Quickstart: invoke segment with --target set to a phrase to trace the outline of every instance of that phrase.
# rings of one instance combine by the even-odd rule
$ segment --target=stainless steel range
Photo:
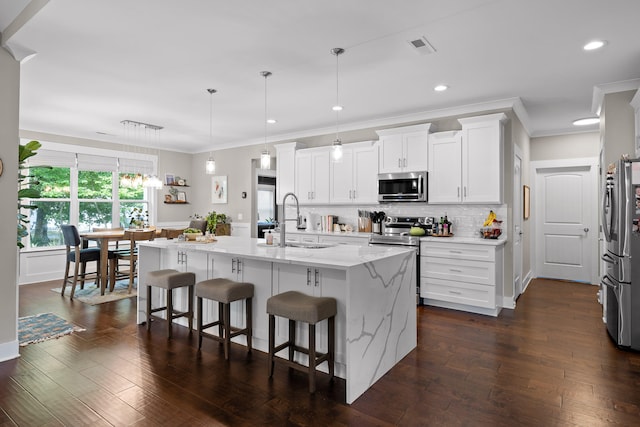
[[[432,218],[401,216],[397,217],[387,217],[381,234],[371,234],[369,241],[369,246],[382,245],[405,246],[414,248],[416,255],[416,299],[417,305],[421,305],[422,301],[420,297],[420,237],[409,235],[409,231],[415,224],[419,224],[426,229],[430,229]]]

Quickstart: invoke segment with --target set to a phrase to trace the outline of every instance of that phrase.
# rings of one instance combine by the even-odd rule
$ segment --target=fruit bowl
[[[502,232],[501,228],[493,227],[482,227],[480,231],[481,238],[482,237],[486,239],[498,239]]]
[[[202,236],[202,232],[192,232],[188,233],[183,233],[185,237],[185,240],[189,241],[198,239],[197,238],[197,237]]]

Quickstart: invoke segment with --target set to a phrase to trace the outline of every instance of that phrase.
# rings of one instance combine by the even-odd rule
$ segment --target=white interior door
[[[521,150],[516,146],[514,146],[514,155],[513,210],[513,277],[514,300],[518,298],[523,291],[523,258],[522,235],[523,208],[522,169],[522,157]]]
[[[535,168],[536,182],[535,198],[536,226],[536,267],[538,277],[543,277],[592,283],[596,280],[597,252],[597,232],[595,222],[597,215],[597,187],[595,171],[595,165],[579,165],[575,166]]]

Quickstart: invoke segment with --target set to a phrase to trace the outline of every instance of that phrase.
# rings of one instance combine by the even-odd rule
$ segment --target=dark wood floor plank
[[[51,283],[20,287],[20,316],[50,311],[88,330],[23,348],[19,359],[0,363],[0,425],[58,425],[207,426],[225,425],[414,426],[539,426],[636,425],[640,417],[640,353],[621,351],[613,345],[602,322],[602,307],[597,303],[595,287],[569,282],[534,280],[520,299],[515,310],[503,310],[498,318],[432,307],[418,307],[418,347],[350,406],[344,403],[345,387],[343,379],[329,382],[326,374],[318,374],[318,393],[309,396],[306,375],[277,365],[272,380],[268,379],[266,354],[256,351],[248,356],[244,347],[233,344],[230,361],[225,360],[220,344],[206,339],[201,352],[197,350],[197,338],[184,327],[174,325],[174,337],[167,341],[163,321],[153,323],[151,333],[136,323],[135,298],[91,307],[50,292]]]

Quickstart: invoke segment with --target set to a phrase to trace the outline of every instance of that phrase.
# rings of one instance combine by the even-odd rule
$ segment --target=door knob
[[[522,235],[523,235],[523,231],[521,231],[517,234]]]
[[[589,228],[584,228],[584,232],[588,232],[589,230]]]

